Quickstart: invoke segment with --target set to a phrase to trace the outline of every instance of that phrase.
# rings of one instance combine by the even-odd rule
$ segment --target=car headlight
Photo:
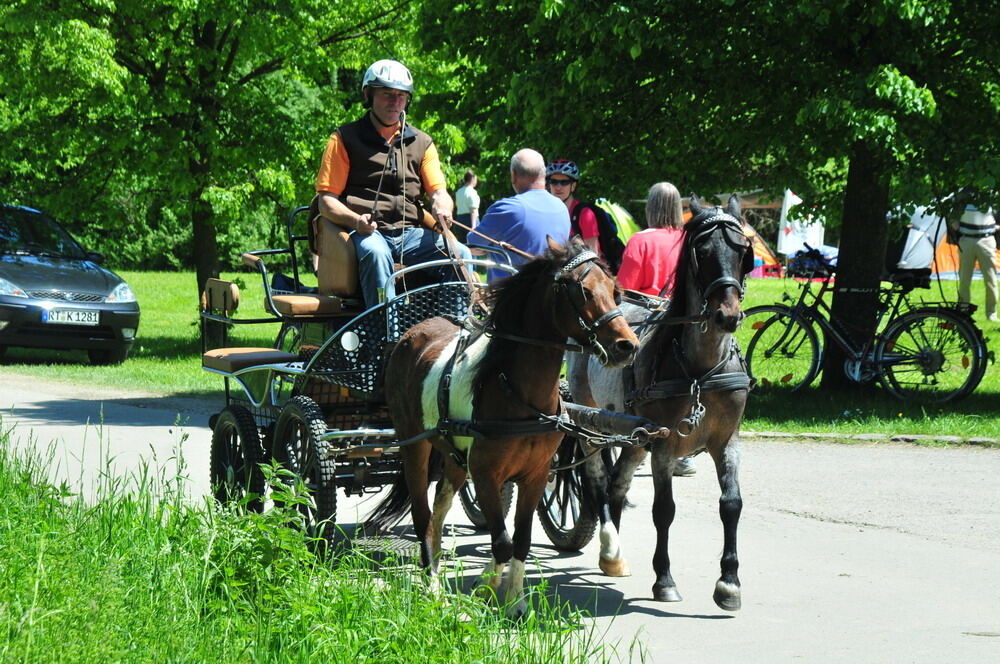
[[[0,278],[0,295],[27,297],[27,295],[23,290],[7,280]]]
[[[107,302],[135,302],[137,298],[127,283],[123,282],[116,287],[106,299]]]

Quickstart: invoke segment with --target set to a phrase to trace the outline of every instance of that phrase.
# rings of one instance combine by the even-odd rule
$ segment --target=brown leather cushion
[[[296,355],[271,348],[238,347],[234,348],[220,348],[205,352],[202,357],[202,366],[208,368],[230,373],[249,367],[270,364],[280,364],[295,361],[300,358]]]
[[[343,309],[343,303],[340,297],[320,295],[275,295],[272,299],[279,314],[286,316],[309,316],[339,314]]]
[[[317,261],[316,270],[319,292],[326,295],[357,296],[360,291],[356,252],[347,230],[322,217],[316,217],[313,222],[316,236]]]
[[[232,282],[211,278],[206,281],[206,286],[201,295],[201,310],[226,316],[231,316],[239,306],[240,294],[239,286]]]

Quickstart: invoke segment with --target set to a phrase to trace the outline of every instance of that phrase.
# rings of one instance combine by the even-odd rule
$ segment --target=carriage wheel
[[[294,354],[298,354],[300,350],[302,333],[302,328],[300,324],[295,324],[285,323],[282,326],[276,338],[274,347],[278,350]]]
[[[210,478],[215,498],[222,503],[245,501],[248,511],[262,512],[262,499],[265,489],[265,479],[259,464],[268,460],[262,444],[258,429],[251,413],[241,406],[227,406],[217,416],[213,429],[210,456]]]
[[[555,472],[545,488],[537,510],[540,522],[549,539],[557,549],[567,551],[579,551],[588,544],[593,537],[599,520],[597,513],[582,500],[582,476],[580,467]],[[557,451],[552,462],[553,467],[563,466],[578,460],[584,456],[584,451],[574,437],[566,436]]]
[[[822,352],[816,332],[808,321],[793,314],[787,307],[767,305],[748,309],[737,333],[738,344],[744,351],[750,375],[757,380],[756,389],[773,392],[794,392],[810,384],[821,370]]]
[[[476,496],[475,487],[471,481],[466,481],[460,490],[459,496],[464,512],[472,523],[474,527],[480,530],[485,530],[488,526],[486,519],[478,505]],[[506,482],[502,485],[501,492],[501,503],[504,516],[505,518],[512,504],[514,490],[514,486],[513,482]]]
[[[987,355],[985,342],[978,328],[965,318],[944,310],[914,310],[891,322],[875,348],[875,362],[881,382],[888,391],[899,399],[935,402],[954,401],[968,395],[978,386],[986,369]]]
[[[307,490],[306,500],[296,506],[303,517],[306,530],[310,536],[321,537],[328,542],[332,540],[336,516],[335,461],[327,456],[328,442],[320,438],[327,430],[322,410],[310,397],[296,395],[282,410],[275,425],[274,440],[275,458],[303,482]]]

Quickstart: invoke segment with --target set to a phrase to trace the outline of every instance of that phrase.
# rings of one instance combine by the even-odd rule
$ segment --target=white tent
[[[801,220],[789,220],[789,212],[792,207],[802,203],[802,199],[797,196],[787,188],[784,195],[780,213],[777,247],[778,252],[788,256],[806,248],[805,243],[814,248],[820,248],[824,243],[825,229],[822,222],[811,217]]]

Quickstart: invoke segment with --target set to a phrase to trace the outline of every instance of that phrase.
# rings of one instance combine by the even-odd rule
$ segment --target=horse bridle
[[[624,315],[618,306],[602,315],[589,324],[583,319],[582,311],[586,304],[586,296],[582,281],[600,258],[597,253],[587,250],[577,255],[558,270],[553,277],[554,287],[557,294],[565,293],[576,317],[577,324],[587,337],[587,341],[584,345],[549,341],[531,338],[500,331],[491,326],[482,328],[485,334],[534,345],[559,348],[565,351],[587,353],[595,355],[604,363],[607,359],[607,352],[599,342],[597,336],[598,329],[613,320]],[[576,279],[563,279],[583,264],[587,267]]]
[[[697,273],[697,261],[696,246],[699,241],[719,230],[723,230],[723,240],[732,247],[746,251],[741,266],[743,274],[740,279],[730,276],[724,276],[714,280],[707,286],[703,288],[695,281],[696,286],[701,294],[703,301],[707,305],[707,301],[715,291],[728,287],[736,288],[741,301],[744,295],[746,274],[750,271],[746,267],[752,268],[752,246],[749,241],[739,245],[731,240],[728,231],[734,232],[746,239],[740,221],[733,216],[718,210],[714,215],[703,221],[698,223],[699,228],[691,239],[689,267],[693,278]]]
[[[554,277],[556,293],[565,292],[577,318],[577,324],[587,336],[587,346],[592,353],[603,359],[607,358],[606,352],[597,339],[597,332],[599,328],[614,319],[624,315],[618,306],[597,318],[589,324],[583,318],[582,311],[586,304],[586,297],[583,285],[583,281],[590,270],[594,268],[599,258],[595,252],[587,250],[583,252],[571,260],[558,271]],[[571,281],[559,279],[564,275],[568,275],[581,265],[587,266],[579,276]]]

